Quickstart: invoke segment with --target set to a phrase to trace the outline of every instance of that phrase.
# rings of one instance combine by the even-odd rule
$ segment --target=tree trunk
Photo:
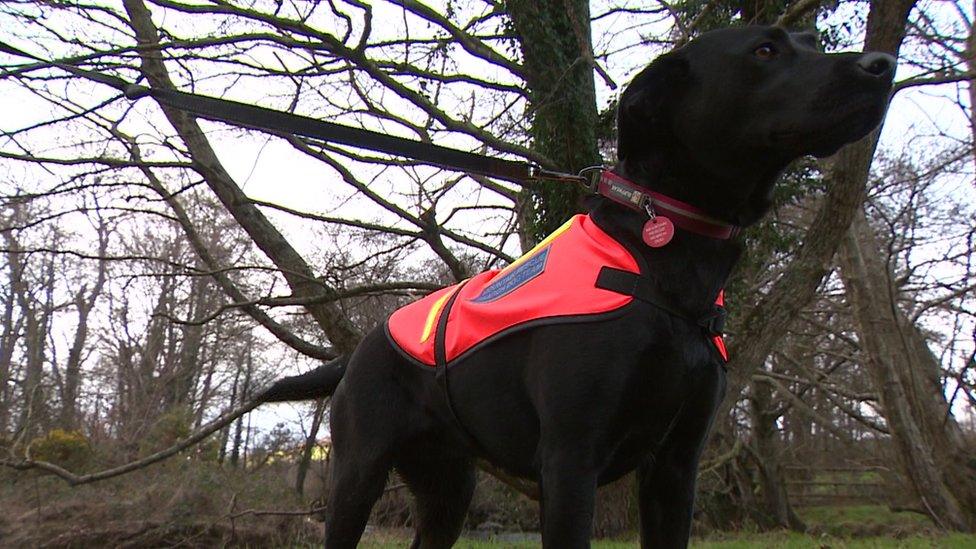
[[[23,327],[22,317],[18,316],[15,321],[14,312],[14,292],[11,286],[3,302],[2,325],[2,333],[0,333],[0,438],[4,438],[7,431],[12,396],[8,390],[9,382],[12,372],[14,348],[21,335]],[[8,266],[11,271],[11,280],[13,276],[13,265],[8,260]]]
[[[966,64],[966,68],[970,74],[976,74],[976,21],[969,22],[969,33],[967,40],[965,54]],[[976,82],[970,80],[967,86],[969,97],[969,118],[973,143],[976,143]],[[976,160],[976,147],[973,147],[974,160]],[[976,8],[976,0],[971,7]]]
[[[860,141],[841,150],[830,163],[828,173],[829,189],[794,258],[768,293],[755,307],[745,313],[735,338],[729,365],[729,394],[718,411],[722,417],[729,414],[738,396],[749,382],[754,372],[764,364],[773,348],[782,338],[796,316],[814,297],[818,288],[830,270],[831,262],[855,214],[863,203],[869,170],[880,132],[880,128]],[[915,0],[873,0],[868,17],[865,44],[865,49],[890,53],[897,56],[904,38],[908,15],[915,5]]]
[[[244,358],[244,367],[245,367],[243,384],[240,390],[240,402],[246,402],[249,397],[249,392],[252,373],[252,348],[253,336],[249,335]],[[230,459],[231,465],[236,468],[243,452],[246,452],[246,445],[242,448],[242,438],[245,415],[236,420],[234,441]],[[248,436],[251,430],[248,427]],[[244,464],[246,468],[246,461]]]
[[[218,463],[223,464],[227,457],[227,447],[230,437],[230,433],[232,425],[228,425],[221,429],[219,450],[218,457]],[[237,406],[237,402],[243,402],[243,399],[238,399],[239,386],[240,384],[241,370],[239,366],[235,372],[233,381],[229,407],[232,409]]]
[[[91,308],[87,306],[84,286],[75,296],[75,303],[78,315],[78,322],[73,340],[64,369],[64,380],[62,388],[60,413],[58,423],[62,429],[73,430],[77,428],[79,412],[77,400],[80,383],[81,361],[88,332],[88,318]]]
[[[297,466],[295,488],[298,494],[303,494],[304,490],[305,481],[311,462],[312,454],[316,445],[317,438],[328,402],[326,399],[319,399],[316,404],[308,434],[304,443],[300,459]]]
[[[26,266],[24,261],[26,257],[15,252],[8,252],[7,256],[11,274],[11,294],[17,301],[24,323],[23,339],[25,348],[24,369],[22,388],[23,403],[16,429],[22,433],[24,440],[29,441],[42,430],[38,423],[42,421],[47,409],[42,383],[43,377],[43,369],[46,355],[47,334],[54,281],[53,259],[46,265],[41,279],[29,284],[26,278]],[[20,250],[20,244],[11,232],[5,232],[3,236],[9,250]],[[40,302],[35,296],[34,292],[46,292],[45,302]]]
[[[311,268],[305,260],[258,208],[251,202],[222,165],[204,133],[194,117],[176,109],[163,107],[164,113],[185,144],[197,170],[228,212],[247,233],[256,245],[278,268],[296,297],[309,297],[336,293]],[[142,71],[151,86],[161,89],[175,89],[159,51],[159,33],[144,2],[140,0],[125,0],[123,4],[140,47],[138,51],[142,62]],[[326,334],[339,352],[352,352],[362,335],[336,304],[331,302],[317,302],[304,305],[306,309]]]
[[[215,372],[218,360],[216,355],[216,351],[211,351],[209,358],[205,361],[208,365],[205,373],[203,377],[202,386],[195,404],[196,408],[194,423],[194,430],[199,429],[203,422],[204,412],[208,409],[212,393],[213,376]],[[231,405],[235,404],[232,397]]]
[[[74,298],[78,316],[78,320],[73,341],[64,370],[64,376],[59,423],[62,428],[68,430],[73,430],[79,427],[78,395],[81,382],[81,363],[88,336],[88,322],[89,316],[103,290],[107,276],[108,261],[99,261],[96,280],[90,292],[83,286]],[[99,257],[106,257],[108,242],[107,229],[104,222],[98,227],[99,242],[98,253]]]
[[[168,321],[161,315],[171,315],[175,282],[172,277],[163,277],[152,312],[152,317],[147,323],[145,335],[118,342],[119,382],[119,399],[121,407],[117,416],[119,436],[124,445],[133,456],[138,454],[144,438],[159,416],[161,409],[158,374],[166,350]],[[122,312],[121,323],[129,325],[127,308]]]
[[[866,365],[880,394],[882,409],[889,427],[901,470],[924,509],[938,525],[954,530],[971,531],[976,523],[976,470],[972,467],[976,457],[963,438],[961,431],[948,406],[940,379],[940,365],[928,348],[921,333],[898,307],[889,267],[879,255],[880,244],[862,212],[856,219],[843,245],[840,262],[847,298],[852,309]]]
[[[751,386],[751,412],[753,420],[753,439],[759,468],[764,510],[770,522],[777,527],[803,532],[807,529],[800,518],[795,514],[788,497],[781,461],[782,448],[779,440],[777,422],[779,415],[774,409],[773,392],[770,384],[762,382],[754,382]]]
[[[529,114],[532,118],[531,131],[534,149],[553,161],[553,169],[575,172],[585,167],[601,164],[597,138],[597,111],[591,46],[589,2],[585,0],[509,0],[505,4],[515,30],[522,53],[526,85],[530,93]],[[558,182],[534,185],[522,194],[523,220],[529,224],[522,228],[524,245],[543,238],[564,223],[567,218],[581,210],[582,187]]]
[[[195,381],[200,372],[202,364],[200,359],[204,334],[204,326],[197,324],[189,324],[180,327],[181,336],[178,353],[172,369],[169,373],[165,396],[166,402],[165,407],[169,408],[182,405],[189,405]],[[213,303],[211,288],[208,279],[203,277],[195,277],[191,284],[191,289],[189,298],[188,315],[191,320],[204,316],[210,309]]]
[[[598,145],[598,121],[591,40],[589,0],[508,0],[505,4],[521,49],[526,86],[530,94],[532,148],[553,161],[551,168],[574,173],[585,167],[603,164]],[[566,219],[582,210],[583,190],[581,186],[547,182],[533,185],[520,194],[520,237],[524,251],[562,225]],[[598,491],[595,530],[601,535],[611,535],[634,527],[630,503],[633,498],[633,478],[629,476]]]

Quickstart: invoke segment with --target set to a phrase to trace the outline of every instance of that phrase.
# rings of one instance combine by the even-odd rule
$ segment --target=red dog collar
[[[728,239],[738,234],[740,227],[712,218],[699,208],[659,193],[644,188],[608,170],[602,170],[595,188],[597,193],[610,199],[617,203],[638,211],[647,211],[652,215],[659,215],[668,219],[675,225],[685,230],[716,239]]]

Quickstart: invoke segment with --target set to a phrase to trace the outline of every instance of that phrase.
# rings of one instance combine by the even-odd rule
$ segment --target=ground
[[[49,476],[0,470],[0,547],[201,547],[321,547],[322,524],[302,511],[316,504],[297,496],[285,480],[291,474],[290,469],[273,464],[244,472],[226,467],[202,465],[191,460],[175,460],[142,472],[101,483],[72,488]],[[777,548],[976,548],[976,535],[944,534],[922,515],[892,511],[880,505],[803,507],[798,511],[812,532],[804,534],[784,532],[718,532],[696,537],[691,544],[694,549]],[[488,535],[471,532],[456,546],[460,549],[504,548],[515,549],[541,547],[537,532]],[[371,529],[362,547],[370,549],[401,548],[408,546],[412,532],[402,529]],[[638,548],[636,533],[618,539],[593,543],[596,549]],[[533,505],[527,505],[517,513],[536,513]],[[397,516],[402,523],[410,518],[408,510]],[[297,513],[289,515],[267,514],[281,510]]]
[[[921,549],[939,548],[952,549],[968,549],[976,547],[976,536],[956,534],[952,535],[912,536],[900,539],[888,537],[848,538],[831,536],[775,532],[771,533],[731,533],[704,539],[696,537],[691,544],[692,549],[751,549],[759,547],[767,547],[781,549],[874,549],[888,548]],[[464,537],[455,547],[459,549],[538,549],[540,542],[535,540],[517,542],[513,541],[474,540]],[[406,536],[383,534],[373,534],[359,547],[371,549],[403,548],[410,539]],[[635,540],[599,541],[593,543],[594,549],[628,549],[640,547]]]
[[[788,532],[741,532],[719,533],[694,538],[690,546],[694,549],[750,549],[754,548],[801,549],[873,549],[889,548],[910,549],[967,549],[976,547],[976,534],[947,534],[937,531],[926,518],[914,513],[889,511],[885,506],[871,505],[855,506],[825,506],[800,509],[800,513],[813,533],[803,534]],[[540,546],[538,534],[504,534],[486,539],[463,538],[455,547],[459,549],[536,549]],[[373,531],[360,546],[367,549],[402,548],[409,541],[410,531]],[[597,541],[593,545],[594,549],[627,549],[639,547],[636,534],[620,540]]]

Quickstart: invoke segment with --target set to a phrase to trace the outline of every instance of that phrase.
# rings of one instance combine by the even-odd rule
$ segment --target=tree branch
[[[800,0],[795,3],[774,22],[775,26],[787,28],[794,24],[808,13],[820,7],[821,0]]]
[[[317,290],[311,280],[317,279],[314,272],[300,255],[257,207],[251,203],[224,168],[195,119],[180,111],[166,107],[161,108],[190,151],[196,170],[201,174],[227,210],[248,234],[254,242],[280,269],[295,295],[313,295]],[[140,52],[143,72],[152,86],[161,89],[175,89],[158,50],[158,31],[152,21],[151,15],[142,0],[125,0],[123,4],[130,18],[130,23],[142,48]],[[308,311],[340,352],[351,352],[361,338],[360,332],[335,304],[307,305]]]

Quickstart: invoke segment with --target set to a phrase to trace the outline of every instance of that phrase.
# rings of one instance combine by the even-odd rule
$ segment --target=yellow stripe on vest
[[[426,320],[420,341],[421,343],[425,342],[430,338],[440,312],[443,308],[446,301],[452,296],[454,292],[447,292],[434,303],[429,312]]]
[[[576,217],[571,217],[571,218],[555,231],[548,236],[529,251],[502,270],[496,277],[500,277],[524,262],[537,252],[551,243],[559,236],[571,227]]]
[[[501,276],[523,263],[537,252],[550,244],[559,236],[571,227],[576,217],[574,216],[555,231],[540,242],[528,252],[516,260],[496,275],[496,278]],[[454,292],[449,292],[440,297],[432,306],[428,313],[420,340],[421,343],[426,342],[432,335],[439,316],[446,302],[454,293],[460,289],[460,285]]]

